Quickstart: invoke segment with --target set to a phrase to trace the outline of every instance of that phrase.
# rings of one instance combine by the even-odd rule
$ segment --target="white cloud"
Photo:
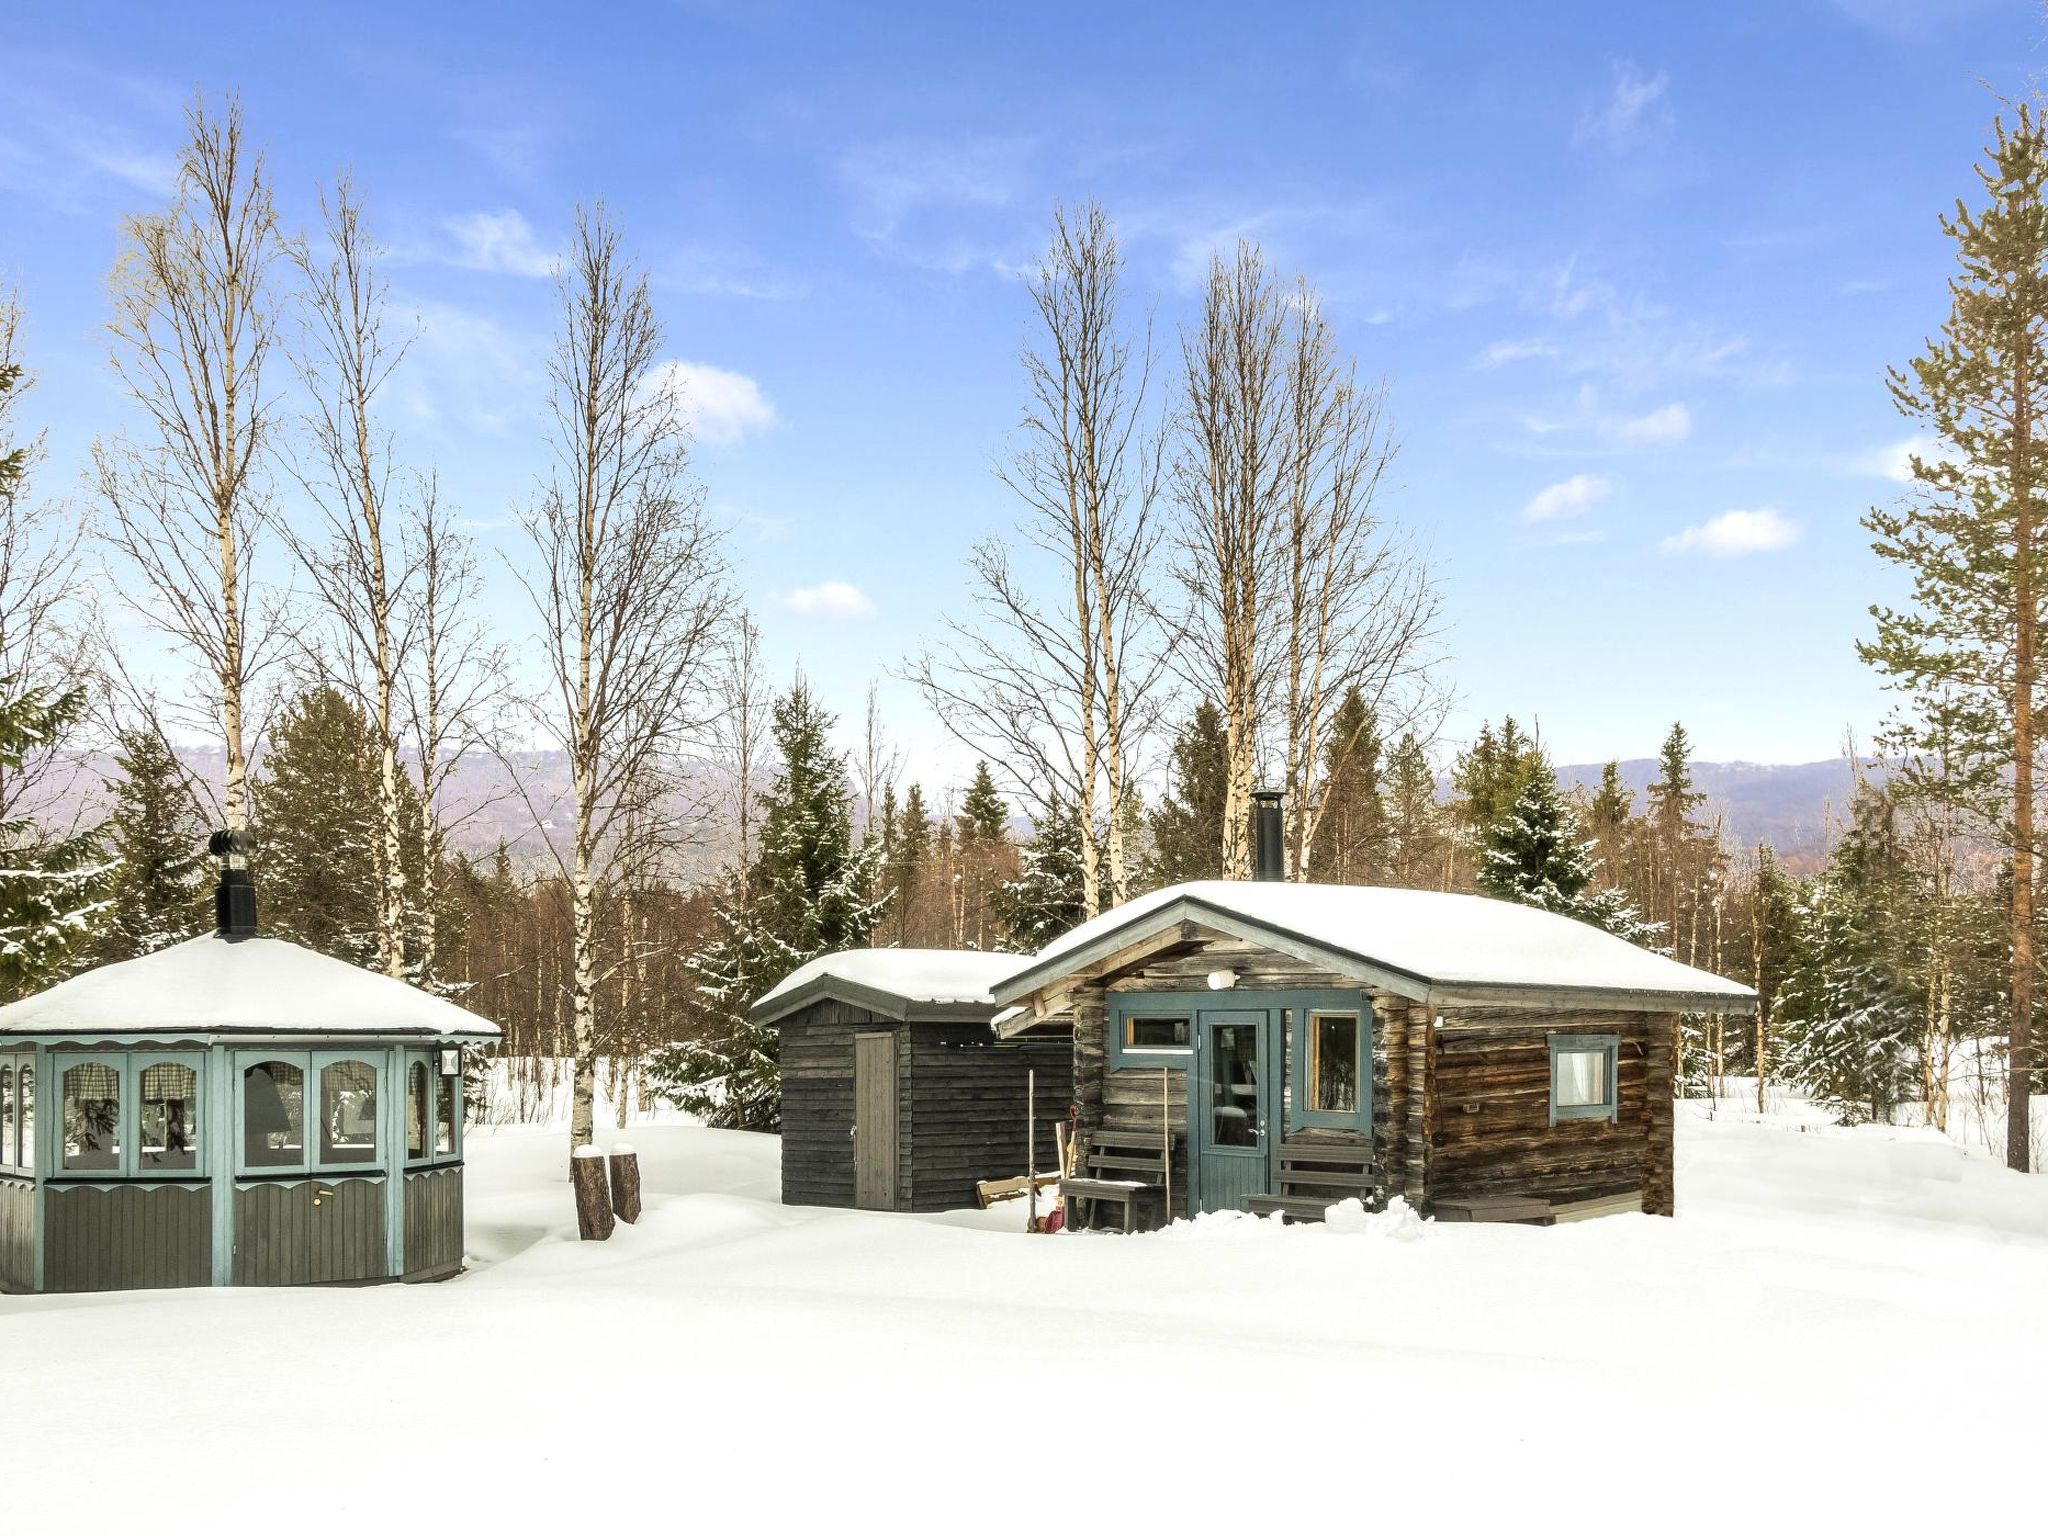
[[[1860,455],[1854,463],[1859,473],[1885,478],[1902,484],[1912,482],[1911,460],[1916,454],[1926,461],[1933,458],[1936,446],[1932,439],[1922,436],[1914,436]]]
[[[1522,361],[1545,359],[1553,359],[1559,356],[1559,349],[1554,343],[1537,340],[1502,340],[1489,345],[1478,357],[1475,366],[1488,369]]]
[[[1660,547],[1665,554],[1696,553],[1722,558],[1783,549],[1797,540],[1800,528],[1771,508],[1732,510],[1663,540]]]
[[[1609,436],[1623,442],[1634,444],[1665,444],[1679,442],[1689,436],[1692,424],[1688,408],[1683,403],[1672,403],[1638,417],[1626,418],[1611,418],[1603,423],[1603,431]]]
[[[451,264],[467,269],[531,277],[547,277],[555,271],[557,256],[542,247],[524,216],[516,210],[509,209],[494,213],[482,212],[460,215],[443,221],[443,228],[454,241],[454,248],[447,258]]]
[[[1669,82],[1667,74],[1660,70],[1653,76],[1645,76],[1634,64],[1624,60],[1614,64],[1612,90],[1600,106],[1582,115],[1573,135],[1574,143],[1602,142],[1621,145],[1670,126],[1673,119],[1667,100]]]
[[[1580,516],[1609,493],[1610,483],[1602,477],[1586,474],[1578,474],[1540,490],[1522,509],[1521,519],[1529,523],[1548,522]]]
[[[673,360],[658,365],[643,382],[644,388],[669,390],[700,442],[721,446],[735,444],[753,432],[765,430],[777,423],[776,411],[756,380],[744,374],[695,361]]]
[[[855,584],[829,579],[814,586],[797,588],[788,593],[783,601],[786,608],[798,615],[833,618],[854,618],[868,616],[875,612],[875,605]]]

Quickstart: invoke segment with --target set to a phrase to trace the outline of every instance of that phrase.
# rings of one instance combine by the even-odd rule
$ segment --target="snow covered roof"
[[[1153,891],[1088,921],[1043,948],[993,988],[998,1003],[1011,1004],[1156,932],[1187,921],[1279,950],[1420,1001],[1441,1005],[1552,1003],[1747,1012],[1756,995],[1746,986],[1650,952],[1578,921],[1519,904],[1479,896],[1402,889],[1275,882],[1198,881]]]
[[[753,1004],[749,1015],[757,1023],[769,1023],[825,997],[846,1001],[896,1020],[987,1020],[997,1011],[990,987],[1029,957],[981,951],[895,948],[849,950],[816,958],[795,971]]]
[[[497,1025],[431,993],[282,940],[258,937],[230,939],[211,933],[135,959],[99,967],[0,1009],[0,1035],[112,1036],[142,1034],[380,1035],[491,1038],[501,1033]]]

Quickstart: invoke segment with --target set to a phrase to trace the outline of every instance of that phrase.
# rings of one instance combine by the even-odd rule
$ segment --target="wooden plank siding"
[[[854,1165],[853,1154],[854,1098],[852,1034],[855,1028],[887,1023],[867,1010],[828,999],[779,1020],[779,1059],[782,1094],[782,1199],[785,1204],[851,1208],[854,1203]]]
[[[0,1293],[27,1294],[35,1289],[35,1189],[32,1179],[0,1179]]]
[[[237,1186],[234,1194],[235,1234],[232,1284],[259,1286],[360,1282],[388,1277],[384,1176],[318,1178]]]
[[[907,1192],[898,1173],[904,1163],[904,1138],[908,1137],[907,1081],[898,1049],[899,1032],[869,1027],[851,1032],[855,1088],[853,1142],[855,1165],[854,1204],[861,1209],[897,1210]]]
[[[908,1064],[903,1076],[907,1102],[903,1123],[898,1209],[933,1212],[975,1205],[977,1181],[1023,1174],[1027,1159],[1026,1107],[1028,1074],[1036,1073],[1037,1168],[1047,1172],[1057,1167],[1052,1127],[1066,1118],[1071,1097],[1071,1056],[1064,1042],[998,1044],[986,1024],[916,1024],[903,1032]]]
[[[460,1271],[464,1249],[463,1171],[460,1167],[434,1169],[405,1175],[403,1212],[404,1226],[404,1279],[424,1280],[444,1277]]]
[[[211,1285],[211,1195],[207,1185],[57,1185],[46,1186],[43,1289],[53,1293],[202,1286]]]

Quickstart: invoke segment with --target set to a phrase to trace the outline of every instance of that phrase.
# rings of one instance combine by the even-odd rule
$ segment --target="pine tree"
[[[2035,105],[2022,102],[2012,123],[1996,117],[1986,162],[1976,167],[1985,197],[1978,210],[1958,205],[1940,226],[1955,244],[1959,270],[1948,284],[1951,308],[1939,334],[1905,370],[1891,370],[1888,384],[1897,409],[1936,439],[1938,452],[1910,460],[1915,497],[1902,507],[1873,509],[1865,519],[1876,554],[1910,573],[1913,599],[1909,608],[1872,607],[1877,633],[1858,651],[1908,702],[1889,734],[1899,750],[1942,753],[1956,769],[1949,791],[2013,854],[2008,913],[2009,980],[2007,1162],[2015,1170],[2029,1169],[2036,955],[2038,715],[2044,703],[2040,650],[2044,595],[2048,593],[2048,203],[2048,129]]]
[[[201,829],[172,753],[154,730],[139,729],[122,733],[113,758],[120,775],[108,784],[113,804],[105,829],[107,853],[113,862],[107,917],[95,943],[95,957],[101,964],[145,955],[203,931],[209,917],[209,873]]]
[[[1005,934],[1006,947],[1025,952],[1035,951],[1083,921],[1085,910],[1082,879],[1082,847],[1079,817],[1073,809],[1056,801],[1023,851],[1023,864],[1018,878],[999,887],[990,900]]]
[[[1784,991],[1797,961],[1799,892],[1769,843],[1759,843],[1751,890],[1749,979],[1758,995],[1758,1006],[1752,1022],[1749,1050],[1750,1071],[1757,1081],[1757,1109],[1764,1113],[1766,1088],[1775,1069],[1773,1035]]]
[[[1325,784],[1311,867],[1316,878],[1335,883],[1383,883],[1387,834],[1381,787],[1383,748],[1373,711],[1356,687],[1349,690],[1330,723],[1323,767]]]
[[[50,837],[29,817],[0,821],[0,998],[31,992],[61,977],[88,943],[106,910],[112,867],[104,858],[98,829],[56,838]],[[79,688],[52,695],[39,687],[20,688],[12,680],[0,679],[0,773],[19,770],[29,757],[66,736],[84,712],[85,696]]]
[[[761,799],[760,851],[749,880],[728,874],[715,911],[716,939],[688,961],[707,1009],[707,1029],[701,1037],[671,1043],[650,1057],[648,1075],[667,1099],[714,1126],[756,1130],[779,1129],[780,1103],[776,1035],[747,1019],[748,1006],[794,970],[820,955],[867,944],[888,900],[874,896],[884,845],[872,832],[854,843],[846,760],[828,744],[832,719],[801,679],[774,705],[771,734],[781,765]]]
[[[1654,926],[1643,923],[1620,890],[1594,888],[1600,870],[1591,839],[1584,839],[1577,817],[1559,793],[1554,774],[1547,770],[1531,778],[1506,816],[1482,834],[1476,878],[1481,891],[1501,899],[1519,902],[1586,922],[1632,942],[1644,943],[1654,936]]]
[[[1143,877],[1150,887],[1221,877],[1222,863],[1222,832],[1228,765],[1227,746],[1221,712],[1206,699],[1199,703],[1176,737],[1171,752],[1169,792],[1148,818],[1152,844]]]
[[[920,784],[911,783],[895,825],[894,844],[885,873],[895,917],[896,941],[899,945],[911,944],[917,932],[916,921],[921,911],[926,867],[932,855],[933,827]]]
[[[289,701],[270,736],[255,794],[259,814],[256,862],[260,917],[264,931],[360,966],[378,968],[376,932],[378,809],[377,755],[369,722],[356,704],[336,688],[317,685]]]
[[[960,826],[963,839],[976,839],[984,843],[994,843],[1007,839],[1009,814],[1007,805],[999,794],[986,761],[979,761],[976,766],[975,775],[961,804]]]
[[[1009,809],[997,790],[986,762],[979,763],[958,815],[962,884],[961,942],[980,949],[997,943],[995,916],[991,903],[995,890],[1014,870],[1014,853],[1009,840]]]
[[[1426,751],[1412,732],[1404,732],[1387,759],[1383,800],[1387,831],[1390,883],[1407,888],[1441,889],[1447,883],[1449,844],[1443,809],[1438,803],[1435,773]]]
[[[1468,831],[1473,837],[1506,818],[1528,784],[1551,770],[1539,744],[1508,715],[1497,732],[1484,721],[1471,746],[1454,763],[1451,780],[1460,797],[1459,811]]]

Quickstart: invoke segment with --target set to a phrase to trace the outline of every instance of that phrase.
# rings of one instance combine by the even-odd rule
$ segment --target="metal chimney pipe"
[[[231,940],[253,936],[257,933],[256,891],[247,866],[255,845],[253,834],[245,829],[222,829],[212,834],[208,845],[209,853],[220,860],[220,875],[215,899],[217,931],[220,936]]]
[[[1268,788],[1253,791],[1253,879],[1261,881],[1283,881],[1285,877],[1284,842],[1282,807],[1284,796],[1281,790]]]

